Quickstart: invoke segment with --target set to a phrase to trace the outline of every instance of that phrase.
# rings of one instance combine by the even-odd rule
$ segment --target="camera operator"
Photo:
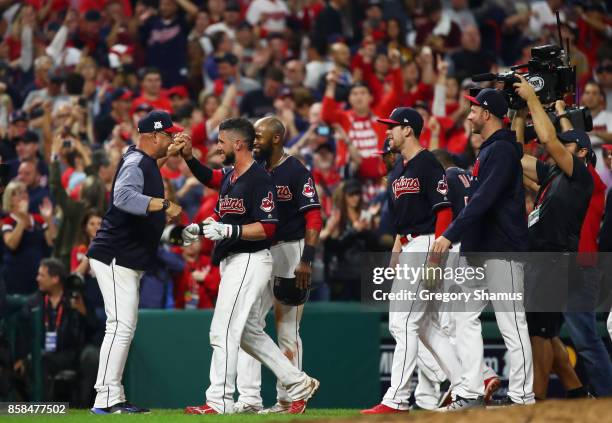
[[[577,253],[581,229],[593,190],[593,179],[587,167],[587,162],[593,155],[590,141],[586,132],[579,130],[568,130],[556,135],[555,128],[532,87],[523,76],[517,75],[521,82],[513,84],[517,94],[526,101],[539,140],[555,163],[551,165],[525,154],[521,160],[524,176],[539,186],[534,208],[528,218],[530,252],[542,252]],[[527,271],[527,290],[533,292],[538,312],[527,312],[527,318],[534,359],[534,392],[537,399],[546,399],[550,372],[554,369],[560,378],[567,392],[568,397],[587,397],[587,392],[573,370],[559,335],[562,318],[561,310],[549,302],[551,293],[564,294],[562,281],[567,281],[571,291],[571,281],[579,276],[574,257],[561,254],[536,264],[532,262]],[[518,111],[513,124],[519,143],[524,143],[524,126],[527,109]],[[564,111],[560,101],[556,106],[557,112]],[[546,306],[538,301],[539,297],[545,300]],[[564,127],[568,129],[568,122],[563,122]]]
[[[43,372],[45,391],[44,396],[47,401],[62,399],[66,399],[59,391],[59,385],[53,381],[59,373],[66,370],[79,371],[79,356],[83,346],[87,328],[95,318],[88,313],[83,298],[80,293],[68,291],[66,285],[68,275],[65,267],[59,259],[52,258],[42,259],[38,269],[37,280],[39,288],[39,292],[33,295],[29,302],[30,307],[41,307],[43,311],[44,327],[43,360]],[[23,376],[25,373],[28,336],[20,331],[17,352],[17,359],[14,365],[14,369]],[[69,392],[71,399],[74,392]]]

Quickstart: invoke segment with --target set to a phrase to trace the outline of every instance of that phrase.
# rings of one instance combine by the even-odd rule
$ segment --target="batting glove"
[[[224,224],[219,222],[206,220],[208,221],[202,222],[202,233],[204,237],[213,241],[219,241],[223,239],[239,239],[241,235],[241,225],[234,225]]]
[[[184,228],[182,231],[183,246],[187,246],[199,240],[199,236],[201,235],[200,224],[192,223]]]

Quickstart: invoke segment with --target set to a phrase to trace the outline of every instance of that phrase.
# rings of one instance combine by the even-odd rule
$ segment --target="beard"
[[[253,157],[257,160],[259,161],[264,160],[267,162],[270,157],[272,152],[271,149],[265,149],[260,147],[257,151],[253,150]]]
[[[225,159],[224,157],[223,164],[227,166],[234,164],[235,160],[235,155],[233,151],[229,153],[224,153]]]

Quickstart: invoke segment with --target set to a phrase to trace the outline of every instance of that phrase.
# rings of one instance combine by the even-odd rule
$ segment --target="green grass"
[[[359,410],[355,409],[308,409],[304,415],[271,415],[239,414],[218,416],[212,415],[206,415],[196,416],[183,414],[183,410],[173,409],[154,409],[151,414],[141,415],[92,415],[86,410],[76,410],[72,409],[65,415],[44,415],[0,416],[0,422],[34,422],[38,423],[51,422],[71,423],[121,421],[154,423],[159,422],[193,422],[232,423],[253,422],[257,423],[270,422],[282,422],[294,420],[309,420],[339,418],[345,418],[359,415]]]

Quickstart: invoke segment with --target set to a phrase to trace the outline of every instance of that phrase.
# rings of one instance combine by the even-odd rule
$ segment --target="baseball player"
[[[272,274],[272,257],[269,251],[278,221],[273,184],[269,174],[253,160],[252,153],[255,137],[253,125],[246,119],[238,118],[224,120],[219,127],[217,150],[225,157],[224,164],[234,166],[223,171],[213,171],[207,167],[195,164],[189,148],[182,153],[195,176],[210,186],[219,188],[219,199],[215,211],[218,221],[208,219],[204,222],[187,226],[182,232],[185,243],[193,242],[201,235],[216,242],[212,262],[220,263],[221,282],[210,330],[210,341],[213,348],[213,354],[210,370],[210,385],[206,392],[206,399],[204,405],[186,407],[185,414],[228,414],[234,412],[234,396],[239,347],[270,368],[287,391],[291,404],[286,413],[299,414],[304,412],[308,401],[318,389],[320,383],[295,367],[266,333],[261,322],[262,297]]]
[[[299,334],[299,325],[303,311],[303,305],[297,306],[285,305],[274,299],[273,286],[277,279],[284,278],[296,279],[295,283],[302,289],[310,286],[311,265],[322,224],[319,202],[311,174],[300,161],[284,153],[285,128],[278,118],[266,117],[255,122],[255,137],[253,156],[270,174],[276,190],[276,202],[279,222],[274,237],[274,243],[270,249],[273,260],[272,278],[262,297],[261,324],[265,327],[265,318],[273,303],[277,330],[278,344],[282,351],[297,368],[302,369],[302,343]],[[237,412],[250,412],[262,410],[261,389],[261,366],[255,359],[241,350],[238,359],[238,377],[237,384],[240,395],[235,408]],[[277,403],[263,413],[282,413],[289,410],[291,403],[290,398],[282,385],[277,382]]]
[[[96,275],[104,301],[107,318],[105,336],[101,347],[98,373],[95,387],[97,395],[91,412],[95,414],[128,413],[141,413],[150,411],[127,403],[121,380],[131,342],[136,328],[139,297],[139,283],[144,271],[154,268],[157,256],[158,245],[166,222],[166,215],[175,219],[181,212],[181,207],[164,198],[164,188],[157,160],[165,157],[171,144],[175,142],[183,143],[182,134],[172,138],[183,129],[173,124],[170,114],[155,109],[138,122],[139,139],[136,146],[130,146],[120,161],[112,186],[110,198],[111,204],[87,253],[92,268]]]
[[[467,204],[443,235],[437,238],[431,247],[432,254],[445,253],[453,243],[461,241],[461,252],[494,252],[499,254],[499,258],[486,258],[484,262],[486,285],[490,292],[497,293],[523,294],[523,267],[521,262],[503,257],[510,252],[526,252],[528,239],[521,161],[522,152],[512,131],[503,129],[502,119],[507,112],[507,103],[502,93],[493,89],[483,89],[475,97],[465,96],[473,103],[467,119],[471,122],[474,133],[479,133],[485,138],[473,171],[472,194]],[[510,356],[509,394],[499,404],[534,404],[532,355],[523,303],[518,301],[493,302],[497,322]],[[480,322],[477,317],[485,306],[485,301],[471,301],[470,310],[461,313],[461,318],[456,320],[457,349],[461,358],[461,382],[454,391],[456,395],[455,402],[449,405],[450,410],[475,406],[482,404],[485,389],[482,376],[483,344]]]
[[[399,255],[400,263],[412,267],[422,267],[428,263],[428,252],[434,240],[434,233],[441,233],[448,225],[452,218],[447,192],[447,184],[443,169],[432,154],[421,146],[418,139],[424,123],[418,112],[411,108],[401,107],[394,109],[389,118],[378,120],[388,126],[387,134],[390,139],[392,149],[400,153],[402,157],[396,163],[388,178],[397,235],[393,249],[394,253],[409,253]],[[386,414],[407,412],[409,407],[410,389],[410,377],[416,365],[419,338],[427,347],[450,380],[455,384],[459,364],[448,337],[443,334],[437,322],[433,303],[423,301],[417,294],[417,299],[402,302],[400,310],[392,303],[389,314],[389,329],[396,342],[391,373],[391,385],[380,404],[361,412],[363,414]],[[417,293],[424,289],[423,280],[419,279],[411,286]],[[397,278],[394,282],[393,290],[403,282]]]

